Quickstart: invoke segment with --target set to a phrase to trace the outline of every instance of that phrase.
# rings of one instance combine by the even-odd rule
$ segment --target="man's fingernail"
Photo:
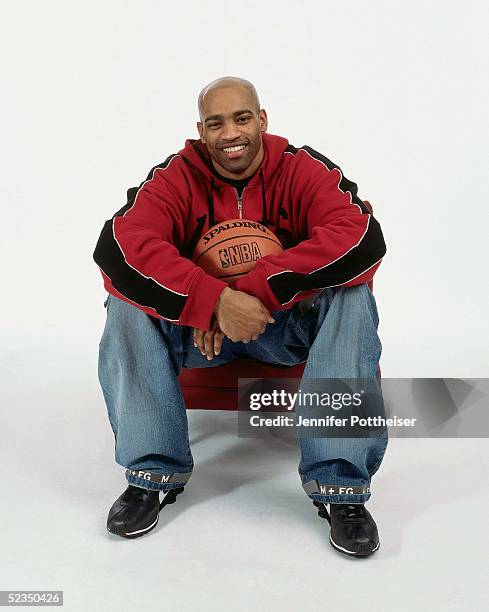
[[[195,348],[197,348],[197,344],[195,342],[193,343]]]
[[[212,357],[208,355],[207,358],[208,360],[212,360]]]

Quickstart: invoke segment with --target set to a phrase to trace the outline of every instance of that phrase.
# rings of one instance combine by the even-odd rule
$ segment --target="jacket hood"
[[[289,144],[286,138],[264,132],[262,136],[264,151],[264,157],[256,173],[251,180],[250,184],[260,181],[260,175],[265,182],[271,177],[277,168],[284,152]],[[177,153],[196,168],[211,182],[211,178],[215,184],[223,186],[227,185],[216,176],[213,172],[211,158],[206,146],[200,139],[187,139],[185,142],[185,147]]]

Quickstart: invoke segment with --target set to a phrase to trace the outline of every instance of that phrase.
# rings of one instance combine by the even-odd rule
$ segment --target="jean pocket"
[[[103,304],[106,309],[108,308],[108,304],[110,299],[110,295],[109,293],[106,299]]]

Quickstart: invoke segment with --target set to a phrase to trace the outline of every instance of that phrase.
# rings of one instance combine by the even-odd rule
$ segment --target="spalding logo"
[[[264,226],[258,223],[246,221],[238,222],[220,224],[219,226],[215,227],[209,232],[203,236],[204,244],[207,244],[212,238],[218,234],[227,230],[241,227],[246,228],[252,228],[257,229],[261,231],[265,234],[267,234],[267,228]]]

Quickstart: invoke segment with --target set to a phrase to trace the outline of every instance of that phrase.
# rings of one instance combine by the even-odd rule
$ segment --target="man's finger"
[[[214,336],[214,351],[215,355],[219,355],[221,350],[222,344],[224,337],[224,333],[219,329],[218,328]]]
[[[204,334],[205,334],[204,330],[196,329],[195,331],[194,338],[195,342],[194,343],[201,353],[203,355],[205,355],[204,338]]]
[[[213,330],[204,334],[204,341],[205,353],[207,357],[208,360],[211,360],[214,356],[213,348],[214,342],[213,343],[215,333]]]

